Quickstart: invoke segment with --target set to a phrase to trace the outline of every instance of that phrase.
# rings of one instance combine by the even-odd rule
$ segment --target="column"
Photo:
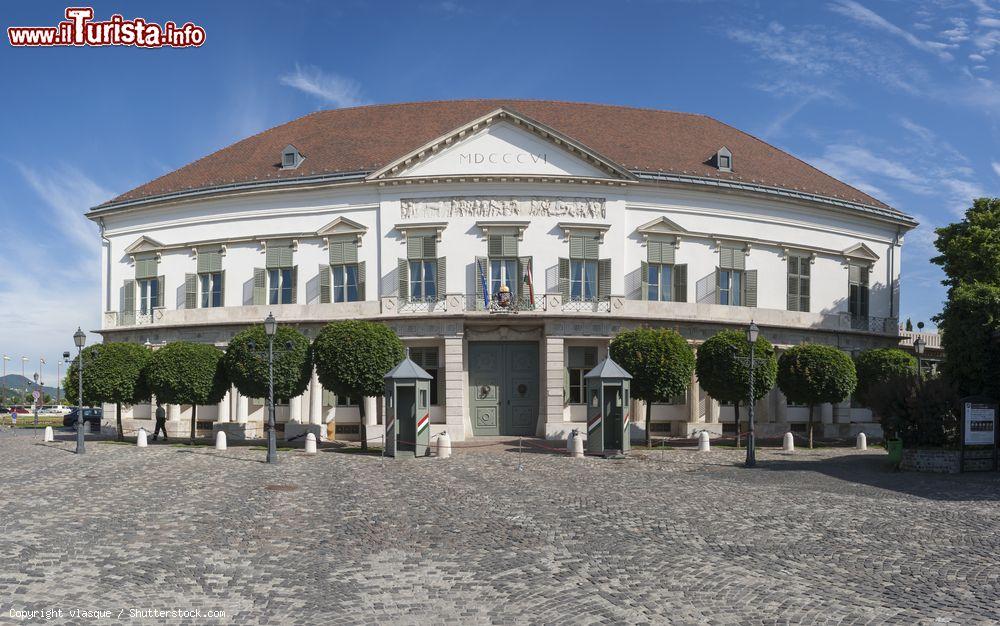
[[[302,419],[302,404],[303,394],[292,398],[289,401],[289,422],[301,423]]]
[[[454,335],[444,337],[444,392],[446,428],[450,437],[459,441],[466,439],[466,418],[467,408],[465,374],[465,349],[463,335]]]
[[[309,423],[315,425],[321,425],[323,422],[322,409],[322,387],[318,379],[318,374],[314,368],[312,375],[309,388]]]
[[[833,423],[833,405],[829,403],[824,403],[820,405],[820,423],[825,424],[829,424]]]
[[[780,424],[784,425],[784,430],[788,430],[787,423],[788,423],[787,410],[787,399],[783,393],[780,390],[776,390],[775,405],[775,414],[776,418],[775,421]]]
[[[377,415],[377,398],[367,396],[362,399],[364,405],[364,424],[367,426],[372,426],[376,425]]]
[[[842,424],[850,423],[851,419],[851,407],[850,400],[848,399],[833,405],[833,423]]]
[[[217,422],[230,422],[230,405],[231,391],[227,391],[220,402],[218,404]]]
[[[705,398],[706,406],[706,423],[718,423],[720,416],[720,406],[718,401],[706,394]]]
[[[701,420],[700,384],[696,374],[692,372],[688,393],[688,423],[696,423]]]
[[[565,412],[564,384],[565,376],[565,342],[563,338],[559,337],[546,336],[544,340],[544,351],[543,362],[545,366],[545,422],[551,424],[565,422]]]
[[[236,401],[236,421],[241,424],[246,424],[248,419],[248,398],[239,392],[234,387],[232,391],[235,395]]]
[[[167,407],[167,417],[169,421],[180,421],[181,409],[180,405],[174,404],[168,404]]]

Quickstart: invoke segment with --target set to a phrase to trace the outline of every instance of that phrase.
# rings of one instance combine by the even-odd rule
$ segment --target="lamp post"
[[[39,386],[39,379],[40,377],[37,371],[33,376],[34,381],[35,385],[35,392],[38,393],[38,397],[34,399],[33,405],[34,421],[34,426],[37,431],[38,425],[38,407],[39,401],[41,397]]]
[[[70,352],[64,350],[62,360],[57,362],[57,398],[56,402],[57,406],[61,407],[61,374],[60,369],[62,364],[69,364]]]
[[[747,330],[746,335],[750,346],[749,369],[749,388],[748,423],[749,427],[745,466],[749,468],[754,467],[756,463],[755,452],[755,419],[754,384],[755,362],[755,345],[759,335],[759,327],[752,321]]]
[[[6,382],[6,368],[7,362],[12,359],[7,354],[2,355],[3,367],[3,371],[2,396],[0,396],[0,403],[6,403],[7,399]]]
[[[83,365],[82,350],[86,341],[86,335],[79,326],[73,337],[74,343],[78,350],[78,393],[77,440],[76,454],[85,454],[84,424],[83,417]]]
[[[915,354],[916,354],[918,366],[917,373],[918,382],[922,380],[922,358],[926,345],[926,343],[922,337],[918,336],[913,344]]]
[[[272,313],[270,313],[264,322],[264,328],[268,343],[268,374],[269,384],[268,407],[268,420],[267,463],[273,464],[277,462],[275,421],[274,386],[273,363],[274,359],[273,348],[274,338],[277,328],[277,323]]]

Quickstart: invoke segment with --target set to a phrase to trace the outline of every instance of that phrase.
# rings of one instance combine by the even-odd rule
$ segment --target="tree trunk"
[[[117,436],[117,440],[122,442],[123,438],[122,408],[120,401],[119,401],[116,405]]]
[[[644,401],[645,405],[645,444],[647,449],[651,447],[651,434],[650,430],[651,422],[651,408],[652,402],[647,400],[648,401]]]
[[[813,449],[814,415],[814,411],[815,405],[810,404],[809,409],[808,432],[808,445],[809,449]]]
[[[741,448],[741,442],[740,419],[740,411],[739,413],[740,402],[734,402],[734,419],[736,430],[736,448],[739,449]]]
[[[196,411],[197,405],[192,403],[192,409],[190,427],[190,442],[193,446],[195,442],[196,430]]]
[[[362,396],[359,400],[359,415],[360,421],[359,428],[359,432],[361,440],[361,447],[362,451],[367,451],[368,447],[366,418],[364,397]]]

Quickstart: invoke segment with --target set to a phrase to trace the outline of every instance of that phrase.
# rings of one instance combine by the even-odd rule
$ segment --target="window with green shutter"
[[[647,260],[641,263],[640,274],[642,299],[653,301],[678,301],[683,302],[687,300],[687,265],[675,265],[675,256],[676,246],[674,241],[665,239],[652,238],[647,241]]]
[[[439,389],[441,383],[439,359],[439,348],[435,346],[429,347],[411,347],[409,350],[409,357],[419,366],[432,376],[433,379],[430,384],[430,405],[438,405],[440,396]]]
[[[850,315],[857,318],[863,318],[869,316],[869,266],[865,264],[849,263],[849,283],[848,306]]]
[[[811,260],[808,256],[789,254],[787,258],[787,310],[792,311],[808,312],[810,308],[810,282]]]
[[[185,275],[185,308],[210,308],[224,306],[224,273],[222,269],[222,253],[217,247],[207,249],[199,249],[197,259],[197,275]]]
[[[266,304],[292,304],[296,303],[297,287],[297,269],[294,265],[294,250],[291,242],[268,242],[266,252],[265,274],[266,286]],[[257,284],[257,275],[255,271],[255,304],[257,299],[256,292]]]
[[[611,259],[599,259],[599,250],[600,238],[598,234],[587,233],[585,234],[571,234],[569,238],[569,259],[559,259],[559,275],[560,289],[563,293],[563,299],[568,301],[589,302],[610,297],[611,281]]]
[[[442,300],[446,294],[446,266],[444,257],[437,257],[437,235],[407,235],[407,259],[400,259],[398,275],[399,285],[399,297],[412,301],[432,302]]]

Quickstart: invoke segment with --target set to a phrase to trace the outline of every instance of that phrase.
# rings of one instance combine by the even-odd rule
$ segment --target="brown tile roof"
[[[765,185],[888,209],[887,205],[751,135],[703,115],[606,105],[547,101],[493,99],[422,102],[319,111],[249,137],[112,199],[100,208],[128,201],[197,189],[258,181],[268,181],[353,172],[371,172],[460,126],[503,106],[542,123],[631,170],[682,174]],[[291,143],[306,157],[300,168],[280,170],[280,152]],[[734,172],[725,173],[706,163],[724,145],[733,152]]]

